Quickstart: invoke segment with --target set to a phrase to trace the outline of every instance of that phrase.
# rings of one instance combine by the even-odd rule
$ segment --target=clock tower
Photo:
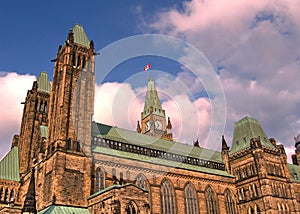
[[[141,133],[169,140],[173,140],[172,131],[172,126],[170,120],[170,118],[166,119],[166,116],[165,111],[162,107],[160,102],[156,88],[155,88],[153,79],[151,77],[148,79],[148,83],[145,102],[143,112],[141,112],[141,128],[139,122],[138,120],[138,122],[137,131]]]

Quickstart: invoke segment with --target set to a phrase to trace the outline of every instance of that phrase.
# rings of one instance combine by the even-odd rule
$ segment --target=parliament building
[[[52,85],[46,72],[42,71],[25,98],[20,132],[12,138],[11,149],[0,162],[0,213],[79,214],[239,214],[300,214],[300,133],[295,139],[295,153],[292,157],[293,164],[289,164],[283,145],[277,144],[275,139],[267,136],[257,120],[246,116],[235,123],[231,146],[230,148],[224,137],[220,135],[220,151],[214,151],[201,147],[197,141],[190,145],[174,141],[173,136],[171,119],[162,107],[153,79],[149,77],[144,106],[141,110],[141,118],[134,131],[91,120],[94,113],[94,92],[95,86],[94,63],[95,51],[93,41],[89,40],[82,26],[77,24],[69,31],[65,43],[59,46],[55,61]]]

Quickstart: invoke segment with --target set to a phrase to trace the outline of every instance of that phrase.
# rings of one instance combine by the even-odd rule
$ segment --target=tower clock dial
[[[149,131],[150,129],[150,122],[149,120],[146,124],[146,131]]]
[[[157,121],[159,120],[155,121],[155,129],[160,130],[162,130],[162,125],[161,121]]]

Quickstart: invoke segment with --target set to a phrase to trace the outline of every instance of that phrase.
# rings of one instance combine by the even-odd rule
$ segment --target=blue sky
[[[180,1],[169,0],[161,1],[87,1],[14,1],[1,2],[0,15],[0,96],[7,101],[0,106],[0,157],[8,151],[13,134],[18,134],[22,109],[19,103],[24,100],[27,90],[31,88],[32,82],[42,69],[47,71],[52,80],[53,63],[49,60],[54,59],[59,45],[63,44],[66,39],[68,31],[76,22],[83,25],[89,38],[93,40],[97,51],[113,43],[132,36],[153,33],[172,36],[190,44],[203,53],[215,69],[215,74],[223,89],[226,103],[217,103],[221,100],[208,97],[204,84],[206,78],[196,78],[193,72],[177,61],[155,56],[146,56],[133,58],[119,64],[107,75],[104,82],[98,82],[96,87],[95,120],[133,130],[142,110],[146,83],[149,74],[141,72],[144,66],[150,62],[152,75],[156,75],[155,83],[163,102],[162,104],[173,123],[175,138],[184,143],[192,143],[193,139],[198,138],[202,146],[219,149],[219,138],[215,138],[213,143],[207,141],[212,121],[212,110],[225,108],[226,114],[222,116],[226,118],[223,132],[230,146],[234,127],[234,122],[248,115],[259,120],[268,136],[276,138],[277,142],[285,145],[286,151],[290,154],[294,149],[294,138],[300,131],[300,71],[300,5],[298,1],[291,0],[273,1],[228,0],[225,5],[223,0],[198,1],[200,0]],[[182,58],[193,65],[202,64],[186,52]],[[101,66],[97,62],[101,54],[96,59],[96,73],[101,71]]]
[[[45,70],[49,72],[53,71],[53,64],[49,61],[55,57],[59,45],[64,43],[69,29],[76,23],[83,25],[87,33],[89,38],[94,40],[96,49],[100,49],[120,39],[145,32],[141,23],[145,19],[151,20],[154,12],[178,4],[174,1],[158,1],[154,3],[151,1],[134,1],[130,0],[118,1],[113,0],[111,1],[49,1],[45,2],[39,1],[31,1],[27,2],[21,1],[9,1],[1,3],[0,14],[1,35],[0,52],[1,61],[0,64],[0,70],[11,71],[15,71],[22,74],[28,73],[37,75],[41,70]]]

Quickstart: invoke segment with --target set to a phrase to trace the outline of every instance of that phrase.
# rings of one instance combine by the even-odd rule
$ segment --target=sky
[[[234,123],[244,117],[249,116],[256,118],[260,123],[269,137],[274,137],[278,143],[283,144],[289,157],[294,151],[294,137],[300,133],[300,26],[300,2],[293,0],[262,0],[258,1],[242,0],[203,0],[177,1],[173,0],[157,1],[135,1],[131,0],[115,1],[19,1],[14,0],[3,2],[0,9],[0,96],[2,101],[0,107],[0,158],[9,151],[13,135],[18,134],[22,115],[22,107],[20,103],[24,101],[28,90],[41,71],[47,71],[52,81],[54,63],[50,61],[56,57],[58,46],[64,44],[69,30],[76,23],[83,25],[89,39],[94,41],[96,51],[100,53],[96,58],[96,74],[95,111],[94,120],[134,131],[143,107],[148,76],[153,77],[166,114],[171,118],[175,140],[191,145],[196,138],[203,147],[220,150],[220,138],[223,133],[230,146],[233,135]],[[145,39],[150,34],[156,34],[155,38],[168,38],[166,43],[179,41],[185,47],[190,46],[189,50],[184,49],[177,58],[161,55],[147,55],[147,52],[130,58],[130,53],[144,46],[147,51],[150,46],[147,40],[140,46],[132,46],[123,49],[122,53],[113,53],[115,58],[128,52],[128,59],[118,62],[114,59],[115,66],[102,78],[97,80],[97,76],[103,73],[104,67],[102,59],[114,46],[121,45],[139,36]],[[204,71],[197,73],[205,58],[214,69],[208,69],[216,82],[212,85]],[[149,71],[143,73],[143,67],[150,62],[151,66]],[[198,50],[201,54],[191,54],[191,50]],[[215,134],[213,124],[220,128]],[[158,49],[161,53],[165,53],[162,46]]]

